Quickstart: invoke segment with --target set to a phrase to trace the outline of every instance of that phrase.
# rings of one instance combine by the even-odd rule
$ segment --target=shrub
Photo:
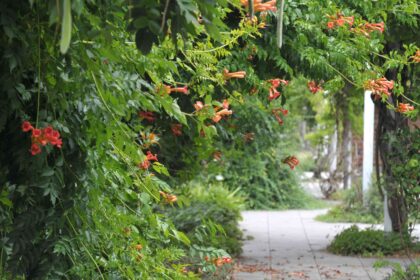
[[[210,185],[207,188],[199,184],[192,187],[188,190],[187,196],[194,200],[190,202],[186,202],[184,207],[177,208],[173,207],[164,209],[163,211],[179,230],[187,234],[191,241],[191,243],[199,246],[219,248],[224,250],[230,254],[237,255],[241,252],[241,246],[242,232],[239,228],[238,223],[241,218],[240,211],[243,207],[244,200],[234,192],[228,190],[221,185]]]
[[[415,250],[418,250],[418,244],[414,243],[408,236],[401,237],[401,235],[394,233],[386,233],[381,230],[370,229],[360,230],[355,224],[349,228],[336,235],[334,239],[327,249],[333,253],[344,255],[390,255],[409,247]]]

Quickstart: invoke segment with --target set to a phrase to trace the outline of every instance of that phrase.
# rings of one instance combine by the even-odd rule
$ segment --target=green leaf
[[[13,203],[12,202],[7,196],[9,195],[7,191],[5,190],[3,190],[0,194],[0,204],[2,204],[9,207],[12,207]]]
[[[183,232],[175,230],[176,229],[172,229],[173,235],[174,233],[175,238],[182,242],[186,245],[190,245],[191,241],[189,239]]]
[[[175,100],[174,101],[172,104],[172,111],[175,118],[180,122],[185,125],[187,125],[187,121],[185,116],[183,112],[181,110],[179,106]]]
[[[69,0],[64,0],[63,3],[63,9],[62,26],[61,35],[60,46],[60,50],[62,54],[66,53],[69,47],[71,39],[72,20],[71,15],[71,1]]]
[[[153,169],[160,174],[164,174],[165,175],[170,176],[170,175],[166,167],[160,163],[159,162],[155,162],[153,165]]]
[[[284,94],[282,94],[281,97],[281,104],[283,107],[286,103],[286,98]]]
[[[195,26],[199,25],[196,14],[197,14],[197,10],[193,3],[194,2],[183,0],[177,0],[177,3],[180,9],[181,14],[184,16],[186,21],[195,25]]]
[[[55,171],[52,169],[48,169],[46,170],[43,172],[42,172],[41,176],[44,177],[48,177],[54,175]]]

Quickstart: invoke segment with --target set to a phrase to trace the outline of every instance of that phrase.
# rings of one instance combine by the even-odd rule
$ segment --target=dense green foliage
[[[410,237],[401,235],[396,233],[386,233],[382,230],[368,229],[361,230],[356,226],[354,225],[338,234],[331,243],[328,248],[328,250],[336,254],[347,255],[389,255],[400,252],[409,247],[414,252],[420,249],[419,244],[412,241]]]
[[[187,254],[180,244],[191,244],[187,237],[173,226],[172,222],[154,211],[153,205],[159,202],[159,191],[171,192],[170,187],[162,180],[168,173],[161,164],[155,163],[152,167],[158,176],[137,167],[144,159],[145,150],[139,140],[139,131],[148,131],[147,125],[136,116],[140,110],[161,111],[164,118],[186,124],[186,115],[181,112],[177,102],[171,96],[154,93],[155,87],[152,83],[159,84],[163,77],[170,82],[174,81],[170,73],[177,70],[174,62],[167,58],[176,48],[169,40],[165,46],[146,57],[141,55],[130,41],[131,35],[126,32],[125,8],[124,1],[108,1],[98,5],[81,1],[73,2],[73,39],[67,54],[60,54],[56,48],[59,17],[60,8],[54,0],[50,4],[38,1],[32,5],[8,1],[1,4],[2,27],[6,32],[1,36],[3,57],[1,63],[2,82],[0,130],[2,151],[0,172],[1,192],[1,252],[2,268],[14,278],[20,276],[31,279],[67,277],[74,278],[165,278],[175,279],[188,277],[182,273],[183,265],[175,262]],[[52,126],[60,132],[64,142],[62,150],[46,148],[40,155],[33,156],[29,153],[30,139],[20,128],[23,120],[28,120],[36,127]],[[135,249],[137,244],[142,246],[142,250]]]
[[[201,174],[206,181],[216,181],[215,174],[219,176],[226,186],[233,190],[238,189],[247,199],[247,207],[257,209],[270,209],[303,208],[312,201],[298,185],[298,179],[295,173],[290,172],[290,168],[280,161],[286,149],[293,154],[298,148],[299,141],[296,133],[292,132],[295,122],[286,116],[287,124],[282,127],[269,115],[264,111],[264,104],[255,95],[245,99],[243,104],[233,107],[235,115],[227,121],[226,127],[218,127],[220,138],[215,144],[215,151],[220,152],[221,158],[215,159],[208,163],[207,170]],[[284,139],[284,135],[288,135],[288,139]]]
[[[406,199],[405,206],[409,214],[409,218],[413,220],[418,220],[420,217],[420,171],[419,173],[420,165],[420,153],[418,152],[420,148],[420,129],[414,129],[411,131],[407,129],[402,129],[397,131],[394,135],[389,134],[387,138],[388,142],[393,148],[393,152],[387,155],[388,159],[394,163],[392,166],[392,171],[395,175],[395,179],[398,183],[398,191],[402,191]]]

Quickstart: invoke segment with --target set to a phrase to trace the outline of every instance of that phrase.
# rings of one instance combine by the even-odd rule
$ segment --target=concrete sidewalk
[[[330,279],[346,280],[365,279],[372,279],[376,280],[383,279],[391,270],[384,268],[377,272],[372,266],[376,259],[338,256],[326,252],[326,248],[335,235],[352,224],[332,224],[315,221],[314,217],[328,210],[290,210],[288,211],[249,211],[243,212],[244,221],[240,224],[245,236],[250,236],[254,238],[244,242],[243,255],[239,258],[234,280],[297,279],[319,280]],[[388,259],[405,264],[403,259]],[[360,227],[368,227],[367,224]]]

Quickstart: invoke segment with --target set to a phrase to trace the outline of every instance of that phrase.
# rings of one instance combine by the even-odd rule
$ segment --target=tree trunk
[[[351,187],[351,183],[352,161],[352,138],[351,123],[348,105],[345,103],[342,109],[343,111],[343,129],[342,136],[343,168],[343,189],[347,189]]]
[[[329,170],[330,176],[331,176],[336,172],[337,168],[337,152],[338,136],[337,127],[334,127],[334,132],[332,136],[331,134],[331,140],[329,148],[330,157]]]
[[[301,141],[301,145],[302,149],[307,150],[308,150],[309,147],[308,142],[305,138],[307,127],[306,119],[305,121],[304,119],[300,122],[299,127],[300,137]]]
[[[382,164],[382,169],[383,183],[385,190],[387,193],[389,214],[392,224],[392,228],[394,232],[401,232],[405,230],[408,217],[403,193],[393,175],[392,166],[403,164],[403,159],[394,157],[391,158],[390,155],[398,154],[396,150],[400,148],[398,145],[393,145],[387,137],[394,135],[398,128],[405,127],[406,123],[400,115],[388,109],[385,104],[378,104],[379,110],[379,122],[380,134],[378,146],[380,153]]]
[[[387,193],[389,214],[392,224],[392,228],[394,232],[402,232],[406,230],[408,217],[404,194],[395,178],[392,167],[404,164],[404,159],[397,155],[403,144],[398,139],[397,131],[408,126],[407,120],[400,114],[387,108],[386,104],[381,102],[377,102],[379,114],[378,123],[378,132],[377,143],[382,164],[382,169],[383,185],[384,189]],[[386,51],[389,52],[402,49],[402,43],[398,42],[391,42],[386,45]],[[397,81],[397,70],[387,71],[386,79]],[[403,71],[401,77],[401,84],[406,86],[406,81],[409,79],[407,71]],[[388,102],[396,107],[397,99],[392,95],[388,98]]]

